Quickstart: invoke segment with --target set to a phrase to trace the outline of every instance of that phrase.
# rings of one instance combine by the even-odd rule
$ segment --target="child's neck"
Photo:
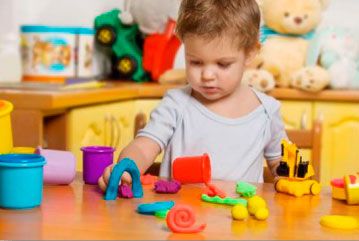
[[[239,118],[248,114],[260,105],[260,102],[255,94],[252,89],[246,86],[242,86],[234,92],[219,99],[215,100],[209,100],[204,98],[198,93],[193,93],[193,97],[197,99],[200,102],[207,108],[213,112],[221,116],[228,118]]]

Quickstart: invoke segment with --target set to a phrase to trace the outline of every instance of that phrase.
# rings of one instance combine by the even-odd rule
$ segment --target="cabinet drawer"
[[[321,161],[321,179],[324,185],[329,185],[331,178],[339,178],[349,174],[354,174],[359,171],[359,153],[357,149],[359,145],[359,105],[355,103],[329,103],[319,102],[315,104],[315,112],[323,118],[322,154]]]
[[[309,129],[312,127],[313,113],[313,103],[311,102],[299,101],[281,101],[282,106],[281,107],[281,113],[286,129]]]
[[[111,146],[116,148],[115,159],[117,158],[119,152],[130,139],[130,132],[133,131],[133,127],[131,130],[131,118],[133,115],[133,101],[123,101],[123,102],[99,105],[77,108],[70,110],[67,116],[67,149],[73,152],[77,160],[77,170],[82,172],[82,153],[80,149],[82,146],[99,145]]]

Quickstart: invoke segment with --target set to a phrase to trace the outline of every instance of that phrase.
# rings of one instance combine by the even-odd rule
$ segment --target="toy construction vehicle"
[[[96,17],[94,22],[96,34],[95,35],[95,40],[97,44],[104,47],[111,48],[112,70],[113,74],[116,78],[131,79],[137,82],[146,81],[148,78],[146,73],[142,66],[143,59],[141,45],[137,42],[140,42],[140,31],[138,25],[136,24],[127,25],[123,24],[118,16],[122,12],[118,9],[114,9],[114,10],[104,13]]]
[[[172,69],[176,54],[180,46],[180,41],[175,35],[174,31],[176,23],[174,20],[168,19],[164,33],[157,33],[149,35],[144,38],[141,33],[137,24],[124,25],[118,15],[122,12],[118,9],[113,10],[102,14],[95,18],[96,43],[106,49],[110,50],[112,62],[112,74],[114,78],[126,79],[130,79],[136,82],[141,82],[151,80],[158,81],[159,77],[167,70]]]
[[[299,197],[305,194],[311,194],[315,195],[319,194],[321,187],[317,181],[308,179],[315,175],[313,167],[309,161],[304,161],[296,145],[283,139],[281,144],[282,152],[282,159],[276,171],[280,178],[276,181],[275,186],[276,191],[285,193]]]

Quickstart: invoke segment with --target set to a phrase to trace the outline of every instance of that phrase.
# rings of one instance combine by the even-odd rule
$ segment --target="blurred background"
[[[0,0],[0,63],[0,81],[20,81],[21,77],[20,53],[18,53],[19,39],[19,26],[25,25],[71,26],[82,27],[93,27],[94,18],[98,15],[114,8],[123,8],[124,4],[123,0],[50,0]],[[320,27],[327,26],[335,26],[349,28],[359,35],[359,14],[359,0],[331,0],[328,8],[325,12]],[[182,59],[176,60],[176,66],[183,66]]]

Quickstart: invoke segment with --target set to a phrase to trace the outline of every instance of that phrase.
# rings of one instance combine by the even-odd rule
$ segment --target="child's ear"
[[[246,55],[245,65],[247,66],[251,64],[254,59],[257,55],[261,48],[261,46],[260,42],[258,42],[249,50],[247,50]]]

